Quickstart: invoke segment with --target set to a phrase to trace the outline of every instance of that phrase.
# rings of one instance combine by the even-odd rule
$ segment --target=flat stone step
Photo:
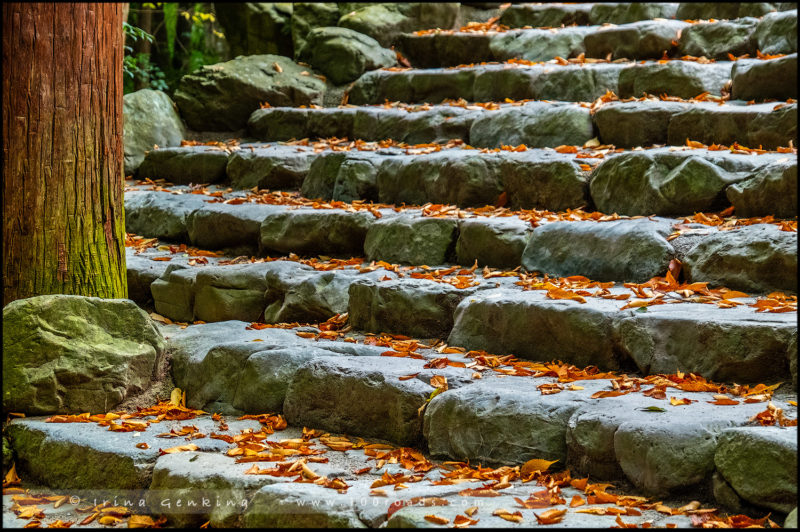
[[[311,147],[283,145],[261,160],[264,169],[274,168],[281,160],[281,154],[302,150],[311,162],[303,176],[301,191],[306,198],[341,201],[369,200],[391,205],[432,203],[474,207],[503,203],[510,208],[560,210],[585,207],[628,215],[687,215],[699,211],[723,210],[731,205],[747,216],[767,215],[796,216],[796,161],[791,151],[759,153],[733,149],[691,149],[687,146],[626,151],[603,145],[602,150],[561,144],[558,149],[484,150],[457,148],[378,148],[374,150],[312,151]],[[268,214],[277,213],[274,205],[209,203],[215,201],[248,201],[245,193],[227,193],[222,189],[212,189],[225,197],[202,196],[197,189],[175,187],[149,193],[131,185],[126,197],[129,231],[174,240],[189,240],[202,248],[243,247],[254,243],[261,222]],[[645,116],[655,116],[659,122],[665,107],[673,140],[696,129],[695,121],[719,128],[720,136],[744,123],[754,124],[751,137],[771,137],[784,118],[796,122],[796,105],[763,113],[747,105],[718,111],[710,109],[707,121],[693,109],[682,111],[657,104],[674,102],[634,102],[602,107],[596,114],[604,136],[638,141],[651,136],[647,127],[637,129],[642,135],[631,134],[626,127],[642,126]],[[502,122],[512,128],[520,126],[520,116],[509,113],[493,124],[476,123],[474,129],[493,135],[502,131]]]
[[[526,99],[574,101],[593,101],[610,90],[622,97],[640,96],[644,93],[690,98],[705,92],[719,96],[731,76],[733,65],[761,65],[772,70],[781,58],[768,60],[746,59],[708,63],[682,60],[603,63],[571,63],[563,65],[553,61],[528,65],[519,61],[502,64],[471,65],[455,68],[377,70],[366,73],[355,82],[349,93],[349,103],[357,105],[382,103],[386,100],[393,101],[438,103],[445,99],[463,98],[468,101],[502,101],[506,98],[518,100]],[[781,87],[791,87],[790,79],[784,75],[785,80],[777,84]],[[796,94],[788,94],[782,98],[796,98]],[[776,97],[764,94],[759,99]]]

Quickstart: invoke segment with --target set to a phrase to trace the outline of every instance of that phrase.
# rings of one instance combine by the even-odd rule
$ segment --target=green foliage
[[[124,80],[124,92],[128,93],[144,86],[172,93],[181,77],[204,65],[217,63],[222,59],[218,44],[225,36],[215,28],[216,20],[210,3],[187,3],[160,2],[156,3],[132,3],[129,14],[129,22],[122,23],[126,41],[123,64]],[[145,41],[152,46],[141,46]]]

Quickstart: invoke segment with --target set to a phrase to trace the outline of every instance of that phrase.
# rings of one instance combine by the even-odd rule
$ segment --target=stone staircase
[[[197,440],[197,451],[158,456],[159,441],[142,432],[151,449],[135,451],[130,433],[116,433],[112,444],[92,425],[43,423],[41,419],[14,420],[8,427],[22,471],[53,488],[93,489],[107,467],[122,471],[117,488],[197,494],[204,485],[249,502],[245,511],[159,509],[171,525],[254,526],[437,526],[430,513],[454,522],[464,500],[463,484],[437,485],[452,461],[495,466],[521,465],[531,459],[558,460],[552,469],[618,485],[651,500],[638,513],[594,515],[568,510],[560,526],[667,525],[702,526],[702,510],[658,511],[656,499],[678,506],[696,500],[725,512],[782,520],[797,506],[797,427],[787,420],[797,418],[797,85],[796,4],[510,4],[497,19],[468,25],[460,30],[425,30],[400,36],[396,47],[409,65],[373,70],[347,86],[341,105],[253,108],[241,139],[195,142],[149,151],[125,192],[129,297],[158,316],[171,353],[171,375],[191,408],[233,416],[270,412],[284,415],[290,427],[267,439],[301,438],[305,427],[420,449],[438,465],[404,490],[375,494],[376,479],[414,470],[401,462],[373,464],[364,448],[330,452],[330,463],[310,464],[319,475],[352,485],[348,492],[310,483],[286,484],[286,477],[254,477],[225,453],[222,440]],[[518,471],[496,487],[497,497],[468,497],[479,506],[480,526],[532,525],[543,520],[512,497],[527,497],[533,488]],[[36,465],[34,457],[66,450],[82,455],[80,463],[64,459],[56,475]],[[415,497],[442,498],[446,507],[392,506]],[[596,494],[563,481],[563,498]],[[260,427],[256,421],[236,421],[232,431]],[[196,420],[204,433],[215,429],[207,415]],[[311,500],[328,500],[323,509],[306,509]]]

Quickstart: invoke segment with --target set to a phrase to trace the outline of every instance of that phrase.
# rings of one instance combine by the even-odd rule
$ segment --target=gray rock
[[[243,517],[243,526],[249,528],[273,527],[290,528],[299,527],[322,528],[366,528],[365,524],[359,520],[351,497],[337,494],[334,490],[313,484],[277,483],[262,487],[253,498]]]
[[[178,114],[174,104],[166,94],[160,91],[147,89],[143,89],[123,96],[124,141],[125,175],[132,175],[137,169],[143,160],[146,152],[153,149],[155,145],[162,147],[178,146],[185,135],[184,126]]]
[[[748,133],[748,144],[751,146],[759,146],[763,145],[764,148],[769,148],[781,146],[788,146],[790,141],[795,145],[797,142],[797,103],[789,105],[785,105],[773,111],[769,114],[763,114],[754,118]]]
[[[448,29],[453,27],[458,16],[459,8],[459,3],[385,3],[369,5],[345,14],[338,21],[339,26],[357,31],[370,36],[379,42],[381,46],[388,47],[393,44],[401,33],[433,28],[439,28]]]
[[[333,83],[338,85],[353,81],[361,76],[364,72],[394,65],[396,61],[395,54],[390,50],[381,47],[376,40],[364,34],[347,28],[331,27],[319,27],[310,31],[306,36],[306,41],[299,53],[299,59],[308,62],[328,77]]]
[[[176,91],[174,97],[183,117],[191,128],[197,130],[236,130],[245,127],[252,112],[265,102],[273,106],[296,106],[322,103],[322,96],[326,85],[301,66],[282,56],[266,54],[240,57],[227,62],[204,66],[182,78]]]
[[[776,12],[766,14],[759,22],[754,34],[754,38],[757,44],[757,48],[764,54],[784,54],[797,52],[797,10],[796,9]]]
[[[206,206],[205,197],[199,195],[185,194],[171,194],[167,192],[155,191],[133,191],[125,194],[125,230],[142,236],[177,241],[181,241],[187,239],[187,217],[195,210]]]
[[[684,262],[684,273],[693,282],[706,282],[748,292],[765,293],[773,291],[797,292],[797,233],[782,231],[775,225],[758,224],[742,227],[729,231],[722,231],[702,239],[686,256]]]
[[[151,283],[163,274],[170,262],[165,261],[153,261],[150,257],[146,256],[136,255],[131,248],[126,248],[126,272],[128,292],[128,298],[142,306],[152,299],[150,288]]]
[[[677,9],[676,17],[681,20],[688,19],[734,19],[740,17],[748,16],[759,17],[775,9],[774,4],[768,3],[750,3],[728,2],[682,2]]]
[[[663,238],[670,233],[670,224],[663,222],[653,222],[649,220],[620,220],[611,222],[555,222],[540,226],[534,230],[522,255],[522,265],[527,270],[559,276],[584,275],[592,280],[611,281],[645,282],[655,276],[663,275],[675,253],[673,247]]]
[[[747,505],[724,478],[716,471],[712,474],[711,485],[711,489],[715,501],[729,510],[741,514],[748,514],[754,512],[748,512],[745,508]]]
[[[343,271],[313,272],[279,276],[278,272],[274,271],[267,275],[268,286],[267,299],[276,298],[266,310],[264,318],[267,323],[296,322],[322,322],[335,315],[347,312],[349,301],[349,288],[352,282],[364,276],[356,277],[357,273],[352,270]],[[374,277],[373,273],[368,276]]]
[[[226,172],[231,181],[232,187],[236,189],[250,189],[254,187],[261,189],[298,189],[303,182],[316,155],[312,152],[283,149],[279,147],[267,147],[265,148],[255,148],[251,150],[244,148],[233,153],[228,160]]]
[[[269,141],[285,141],[293,139],[300,139],[316,135],[309,135],[308,126],[309,109],[304,109],[288,107],[271,107],[253,111],[248,120],[247,127],[249,135],[260,140]]]
[[[598,108],[594,114],[594,121],[599,131],[599,138],[603,144],[612,144],[618,147],[641,147],[656,144],[666,144],[668,128],[674,115],[692,108],[690,104],[678,102],[645,102],[610,102]]]
[[[603,161],[593,172],[590,185],[591,196],[598,209],[603,212],[614,212],[625,215],[688,215],[695,212],[721,210],[727,203],[724,192],[727,186],[740,180],[745,176],[728,172],[704,158],[689,152],[631,152],[614,156]]]
[[[682,32],[690,24],[680,21],[643,21],[603,29],[587,34],[584,39],[587,57],[606,58],[610,53],[612,59],[626,58],[633,59],[661,58],[664,52],[670,53],[675,46],[671,43],[677,40]]]
[[[796,507],[797,502],[797,427],[742,427],[724,431],[720,437],[714,460],[717,469],[739,496],[753,504],[786,513]]]
[[[291,210],[266,216],[261,224],[261,243],[264,249],[281,252],[316,255],[320,254],[353,255],[360,255],[363,251],[364,242],[369,228],[376,224],[374,215],[367,211],[349,212],[338,210],[310,209]]]
[[[369,154],[358,154],[332,152],[319,155],[310,166],[309,173],[302,186],[301,193],[306,197],[350,202],[357,199],[377,200],[378,195],[377,190],[376,178],[382,158],[374,157]]]
[[[229,153],[214,147],[200,146],[190,146],[192,147],[166,148],[148,151],[136,174],[141,178],[162,179],[177,184],[188,184],[213,183],[225,179]]]
[[[797,99],[797,53],[775,59],[735,62],[731,74],[732,83],[731,90],[731,97],[735,99],[760,101],[765,99],[774,98],[780,100],[791,98]]]
[[[501,155],[498,171],[500,179],[507,194],[509,206],[515,208],[532,209],[564,210],[588,205],[588,173],[581,169],[577,161],[572,157],[550,152],[538,151],[529,155],[525,152]]]
[[[762,216],[771,214],[777,217],[788,218],[797,216],[797,189],[798,185],[796,160],[790,160],[782,163],[777,162],[767,166],[751,177],[743,181],[733,184],[726,189],[727,198],[735,208],[737,216],[745,217]]]
[[[673,60],[666,63],[650,63],[633,65],[621,70],[619,78],[619,90],[618,95],[622,98],[634,96],[639,98],[644,93],[659,95],[665,93],[670,96],[675,96],[686,99],[694,97],[704,92],[709,92],[715,95],[720,95],[723,87],[731,75],[731,62],[721,62],[709,64],[702,64],[695,62]]]
[[[606,23],[619,24],[625,24],[635,22],[641,20],[649,20],[657,18],[662,18],[671,19],[675,18],[682,19],[683,17],[676,16],[676,14],[679,4],[672,3],[596,3],[591,5],[590,18],[590,23],[595,24],[602,24]]]
[[[300,51],[304,48],[309,32],[318,27],[323,27],[336,26],[340,13],[336,3],[308,2],[294,3],[291,21],[291,39],[293,44],[295,60],[299,58]]]
[[[512,4],[501,13],[498,23],[512,28],[519,28],[525,26],[539,27],[544,26],[551,27],[568,26],[572,24],[583,25],[591,24],[590,19],[592,4]]]
[[[397,333],[426,338],[445,338],[452,328],[454,310],[463,299],[475,293],[475,289],[459,289],[447,284],[423,279],[383,280],[359,280],[350,285],[348,312],[351,324],[358,329],[377,333],[382,332]]]
[[[572,145],[582,145],[593,137],[593,127],[588,109],[573,105],[557,105],[541,103],[517,108],[504,109],[490,113],[476,119],[470,129],[470,142],[476,146],[499,147],[503,144],[517,145],[524,144],[530,147],[554,147],[565,144]]]
[[[441,375],[443,370],[422,370],[423,361],[409,359],[360,357],[319,357],[305,364],[296,371],[289,385],[284,405],[284,411],[287,421],[291,424],[317,427],[334,432],[342,432],[386,439],[400,445],[413,445],[419,443],[422,435],[422,421],[417,412],[423,405],[434,388],[427,383],[434,371]],[[420,371],[416,378],[401,381],[397,377]]]
[[[457,233],[457,219],[435,218],[427,218],[420,216],[402,214],[391,218],[383,218],[375,222],[370,226],[363,244],[363,248],[369,260],[382,260],[387,262],[420,265],[435,265],[444,264],[453,254]]]
[[[797,528],[797,507],[795,507],[787,516],[784,523],[784,528]]]
[[[191,212],[186,219],[188,237],[190,242],[202,249],[222,249],[229,248],[244,249],[253,254],[258,250],[261,222],[270,215],[286,212],[286,208],[279,205],[207,203],[204,207]]]
[[[484,379],[437,396],[425,410],[424,433],[431,455],[454,460],[475,462],[486,465],[490,463],[506,465],[523,463],[533,458],[559,461],[562,466],[567,458],[566,438],[567,422],[574,411],[589,399],[569,392],[543,396],[527,378],[509,377],[501,381]],[[550,379],[540,379],[546,383]]]
[[[46,295],[13,301],[3,308],[3,410],[31,414],[70,413],[81,412],[106,413],[126,399],[148,389],[164,350],[163,338],[147,315],[130,300],[63,295]]]
[[[520,265],[522,254],[531,232],[532,228],[530,224],[514,218],[503,218],[491,219],[478,218],[462,220],[459,225],[459,235],[456,245],[456,251],[458,263],[469,267],[477,260],[479,267],[487,266],[512,269]]]
[[[554,32],[545,29],[539,30],[521,30],[517,32],[512,31],[498,34],[494,36],[489,43],[489,49],[493,59],[502,61],[514,58],[519,58],[531,61],[548,61],[558,56],[564,58],[578,56],[585,51],[585,37],[591,34],[595,27],[563,27]],[[462,63],[478,62],[479,57],[474,57]]]
[[[200,268],[195,277],[194,315],[196,319],[208,322],[239,320],[251,322],[256,321],[263,313],[266,306],[265,292],[267,287],[266,275],[273,263],[254,263]]]
[[[753,35],[759,20],[748,17],[734,20],[695,24],[683,29],[679,41],[678,53],[682,55],[689,55],[697,57],[704,56],[711,59],[726,59],[729,54],[740,56],[746,54],[755,55],[756,45]]]
[[[177,264],[169,264],[163,275],[151,283],[150,287],[156,312],[175,321],[187,323],[194,321],[194,284],[198,269]]]
[[[547,361],[557,358],[579,366],[595,365],[605,369],[617,369],[625,360],[617,347],[612,331],[612,312],[616,314],[620,305],[606,300],[592,300],[592,304],[581,304],[575,301],[547,299],[542,291],[522,292],[498,289],[486,291],[464,299],[456,309],[454,325],[447,341],[449,345],[461,346],[469,350],[482,350],[499,355],[511,354],[524,359]]]
[[[293,51],[291,36],[291,22],[293,7],[292,3],[251,3],[247,2],[228,6],[215,10],[215,14],[224,31],[230,50],[231,58],[242,55],[275,54],[292,57]]]
[[[180,445],[186,441],[165,440],[156,436],[162,432],[169,432],[171,425],[166,422],[152,425],[142,432],[110,432],[108,428],[94,423],[47,423],[44,418],[13,419],[7,430],[18,460],[18,472],[25,477],[54,489],[81,490],[94,490],[95,494],[101,495],[106,491],[133,490],[146,489],[150,484],[154,465],[159,456],[159,449]],[[193,440],[199,451],[211,451],[219,453],[228,449],[229,444],[221,440],[206,437]],[[197,426],[199,431],[206,434],[219,430],[217,423],[207,416],[191,420],[191,424]],[[261,425],[256,421],[229,420],[228,424],[233,436],[246,428],[258,430]],[[136,448],[135,443],[148,443],[148,449]],[[182,423],[175,423],[173,428],[179,428]]]

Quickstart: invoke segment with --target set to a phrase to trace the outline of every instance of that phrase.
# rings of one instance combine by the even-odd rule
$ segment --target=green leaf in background
[[[650,407],[640,408],[639,410],[651,412],[665,412],[667,411],[663,408],[655,406],[648,406]]]
[[[174,45],[177,32],[178,10],[178,3],[163,3],[163,9],[168,55],[171,62],[174,55]]]

